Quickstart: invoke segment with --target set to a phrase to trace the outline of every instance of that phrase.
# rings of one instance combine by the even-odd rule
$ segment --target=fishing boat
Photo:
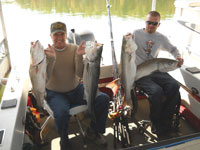
[[[200,77],[200,73],[188,71],[188,68],[191,68],[195,66],[184,66],[180,69],[169,73],[176,77],[181,86],[181,98],[182,96],[180,111],[181,116],[179,122],[177,130],[163,137],[159,137],[151,132],[151,128],[148,124],[149,116],[149,104],[146,96],[140,93],[137,93],[138,107],[132,118],[128,118],[128,125],[130,132],[130,144],[124,146],[122,138],[120,135],[116,142],[114,137],[113,120],[108,118],[106,129],[105,137],[108,142],[107,149],[111,150],[114,149],[166,149],[174,150],[172,149],[192,149],[194,150],[199,149],[200,143],[200,113],[199,109],[200,101],[199,89]],[[27,63],[21,68],[11,68],[0,105],[0,150],[15,150],[28,149],[51,150],[59,150],[59,137],[55,129],[53,117],[48,113],[38,116],[31,111],[31,115],[27,105],[29,105],[31,85],[29,77],[29,64]],[[73,149],[101,149],[92,142],[86,141],[86,145],[84,148],[84,143],[79,130],[79,126],[72,116],[69,128],[69,137],[72,143]],[[112,65],[107,66],[101,65],[101,68],[99,84],[99,89],[109,95],[112,102],[113,95],[112,91],[104,86],[114,80]],[[77,115],[84,131],[85,131],[89,123],[89,118],[84,117],[84,112]],[[87,31],[83,34],[90,37],[92,33]],[[27,117],[31,116],[31,120],[29,123]],[[73,42],[73,38],[70,38],[68,42]],[[82,34],[77,33],[77,37]],[[147,124],[143,123],[147,120]],[[188,55],[193,58],[194,56]]]
[[[26,118],[28,115],[27,111],[28,95],[31,85],[28,73],[28,66],[23,69],[24,70],[19,71],[12,69],[9,76],[1,104],[1,108],[3,102],[9,100],[16,100],[16,102],[11,104],[9,108],[0,109],[0,118],[1,122],[0,127],[1,136],[0,137],[1,141],[0,148],[2,150],[20,150],[24,147],[29,147],[42,150],[48,150],[50,149],[55,150],[59,149],[59,138],[55,128],[53,119],[51,116],[44,129],[43,129],[41,133],[33,133],[39,136],[34,137],[39,140],[41,136],[44,141],[45,142],[40,145],[35,144],[26,133],[27,128]],[[180,126],[178,130],[171,134],[163,137],[159,139],[155,134],[151,133],[150,127],[146,128],[142,130],[142,120],[149,120],[149,104],[147,98],[143,95],[138,95],[138,109],[133,118],[128,120],[128,125],[130,130],[131,138],[131,145],[127,147],[122,147],[120,139],[117,143],[115,148],[114,145],[113,120],[108,119],[105,137],[108,142],[108,149],[160,149],[164,148],[169,149],[180,149],[183,147],[186,149],[193,149],[195,150],[199,148],[200,140],[199,118],[195,114],[199,115],[198,110],[199,111],[197,103],[199,103],[199,97],[190,93],[186,92],[189,98],[196,99],[196,104],[186,104],[186,100],[182,98],[182,103],[180,111],[181,115],[180,122]],[[74,149],[83,149],[83,142],[82,137],[80,134],[79,127],[75,120],[72,118],[70,123],[69,130],[69,137],[72,143]],[[107,93],[112,99],[112,93],[110,89],[105,88],[105,85],[113,80],[112,70],[112,66],[101,66],[101,73],[100,77],[99,86],[100,90]],[[87,118],[84,118],[84,113],[80,113],[78,116],[84,130],[87,128],[89,121]],[[87,149],[101,149],[94,144],[90,142],[86,142],[87,146]],[[48,115],[41,117],[40,125],[42,126],[47,119]],[[192,111],[197,111],[196,114]],[[186,90],[180,89],[184,92]],[[28,125],[32,126],[31,124]]]

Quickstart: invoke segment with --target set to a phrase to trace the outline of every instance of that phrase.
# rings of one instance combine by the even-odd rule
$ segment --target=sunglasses
[[[158,24],[158,22],[156,22],[146,21],[146,24],[151,25],[151,24],[155,26],[159,25]]]

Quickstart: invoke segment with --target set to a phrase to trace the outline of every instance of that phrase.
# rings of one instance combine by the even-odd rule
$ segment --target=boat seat
[[[75,29],[71,29],[71,32],[69,32],[67,39],[69,43],[74,43],[78,45],[80,45],[82,41],[94,41],[95,39],[94,34],[90,31],[89,30],[83,31],[79,33],[75,33]],[[88,106],[86,105],[81,105],[79,106],[78,106],[71,108],[69,114],[74,117],[79,127],[81,135],[82,135],[83,141],[83,148],[85,148],[87,147],[85,139],[85,133],[79,120],[77,115],[82,112],[86,111],[88,108]],[[53,113],[51,109],[47,103],[45,99],[44,101],[44,109],[49,113],[49,117],[46,120],[42,126],[42,130],[40,136],[41,137],[43,129],[44,129],[48,122],[48,121],[51,117],[54,118],[53,115]]]
[[[137,104],[139,99],[148,99],[148,94],[146,93],[142,90],[137,87],[135,87],[133,92],[132,93],[132,98],[133,104],[136,104],[136,111],[138,106]],[[174,129],[178,129],[180,123],[179,120],[181,116],[180,117],[180,113],[181,97],[180,100],[178,104],[176,105],[175,112],[172,122],[172,125]],[[139,121],[134,118],[136,124],[137,124],[139,131],[139,133],[143,134],[148,127],[151,126],[151,121],[149,120],[143,120]],[[133,112],[133,117],[135,112],[136,114],[136,112],[137,111]],[[163,102],[165,99],[166,98],[163,98]]]
[[[88,108],[88,106],[86,105],[79,105],[81,106],[76,106],[70,109],[69,114],[74,117],[78,125],[80,132],[81,137],[82,135],[83,143],[83,148],[87,148],[86,140],[84,139],[86,139],[85,136],[85,132],[82,127],[81,123],[77,115],[80,113],[81,113],[87,110]],[[41,128],[40,137],[43,143],[43,140],[44,142],[42,135],[42,133],[48,122],[50,118],[54,118],[53,112],[47,103],[45,99],[44,102],[44,110],[46,110],[47,111],[49,115],[43,124]]]

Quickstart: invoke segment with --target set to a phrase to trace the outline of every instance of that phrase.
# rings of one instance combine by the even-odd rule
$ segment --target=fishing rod
[[[199,92],[196,88],[192,87],[192,89],[190,89],[178,81],[177,81],[182,88],[187,91],[190,95],[194,97],[195,99],[200,100],[200,97],[198,96]]]
[[[127,114],[128,114],[129,108],[125,106],[124,108],[123,104],[123,100],[121,88],[121,84],[119,82],[119,75],[117,62],[115,52],[113,36],[112,27],[111,16],[110,11],[110,7],[109,0],[106,0],[109,22],[110,32],[110,37],[112,53],[112,68],[114,80],[111,84],[112,85],[111,88],[113,89],[117,87],[117,90],[113,91],[116,92],[113,97],[113,101],[110,102],[110,107],[108,117],[113,120],[114,134],[114,147],[116,148],[118,142],[121,140],[122,148],[123,148],[127,147],[131,145],[131,141],[130,130],[129,130]]]
[[[112,68],[114,80],[116,81],[116,85],[118,86],[118,90],[117,91],[116,96],[119,102],[118,101],[118,105],[122,105],[123,102],[121,96],[122,98],[121,90],[121,86],[119,82],[119,74],[117,62],[115,53],[114,42],[113,38],[112,25],[111,17],[110,8],[109,0],[106,0],[106,4],[108,5],[106,5],[108,13],[108,20],[110,31],[110,40],[111,44],[112,58]],[[116,107],[113,108],[116,109]]]
[[[108,15],[109,19],[110,34],[111,45],[112,53],[112,58],[113,72],[114,79],[118,79],[119,77],[118,69],[117,64],[116,56],[115,53],[114,42],[113,38],[112,25],[111,19],[110,8],[109,0],[106,0],[107,6]]]

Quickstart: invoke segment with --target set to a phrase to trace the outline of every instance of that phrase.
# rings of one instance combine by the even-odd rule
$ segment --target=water
[[[103,64],[108,65],[112,64],[110,38],[110,32],[109,28],[106,4],[106,0],[15,0],[17,1],[4,0],[2,3],[4,17],[8,38],[8,42],[11,55],[11,63],[15,66],[17,65],[22,66],[28,59],[31,41],[40,40],[44,47],[47,47],[48,43],[52,44],[50,37],[50,23],[57,21],[61,21],[66,23],[68,31],[73,28],[74,28],[77,33],[85,30],[89,30],[93,32],[97,41],[104,44],[103,57]],[[112,19],[114,42],[115,49],[118,63],[120,62],[120,55],[122,39],[122,36],[128,32],[132,32],[136,29],[144,27],[144,22],[146,15],[151,9],[152,1],[150,0],[111,0],[110,3],[112,6],[110,10]],[[172,43],[178,40],[172,37],[177,28],[173,28],[176,23],[173,18],[175,10],[174,4],[174,0],[157,0],[156,10],[160,11],[162,18],[161,25],[157,30],[165,34],[172,39]]]

